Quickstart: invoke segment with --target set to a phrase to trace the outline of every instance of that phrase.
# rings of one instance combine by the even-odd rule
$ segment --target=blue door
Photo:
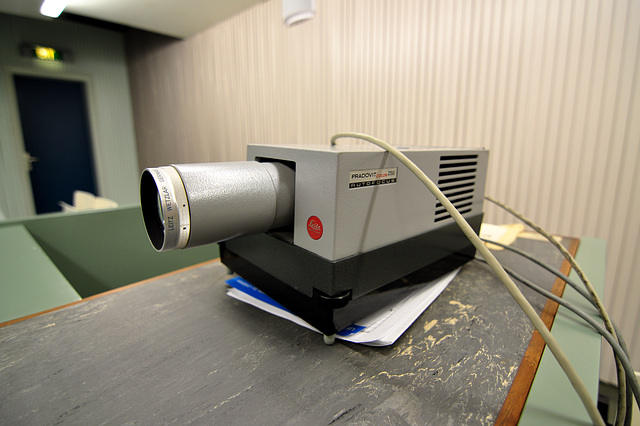
[[[60,200],[72,205],[73,190],[83,190],[96,195],[93,159],[84,82],[17,75],[13,75],[17,97],[25,149],[32,158],[30,177],[37,214],[52,212],[61,210],[59,204]]]

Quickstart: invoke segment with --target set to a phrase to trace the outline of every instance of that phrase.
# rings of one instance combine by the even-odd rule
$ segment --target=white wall
[[[147,35],[132,37],[130,62],[141,166],[151,166],[173,162],[243,160],[247,143],[328,143],[332,133],[360,130],[398,145],[486,146],[492,150],[487,192],[511,205],[559,235],[604,237],[608,242],[606,304],[628,340],[635,368],[640,370],[640,261],[640,0],[455,0],[320,0],[314,20],[288,29],[282,24],[280,0],[272,0],[256,6],[185,41],[176,42]],[[496,224],[515,221],[487,204],[487,220]],[[613,365],[607,349],[602,374],[605,379],[614,380]]]
[[[0,14],[0,208],[9,219],[34,214],[29,177],[22,160],[22,153],[24,148],[12,79],[13,73],[24,73],[56,78],[71,78],[86,81],[90,112],[90,124],[92,128],[94,161],[96,172],[98,195],[113,199],[122,204],[138,203],[138,165],[130,90],[123,35],[116,32],[73,23],[58,21],[49,22]],[[29,58],[20,57],[19,46],[25,43],[39,43],[69,50],[73,53],[74,60],[70,63],[54,64],[41,63]]]

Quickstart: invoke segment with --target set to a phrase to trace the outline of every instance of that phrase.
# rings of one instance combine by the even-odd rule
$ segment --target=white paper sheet
[[[374,346],[384,346],[393,344],[433,301],[439,296],[458,273],[459,268],[434,281],[409,288],[401,299],[357,321],[353,324],[338,332],[336,338],[351,342]],[[300,318],[290,312],[264,293],[242,278],[237,277],[226,281],[231,286],[227,292],[230,297],[244,302],[315,331],[320,332]]]

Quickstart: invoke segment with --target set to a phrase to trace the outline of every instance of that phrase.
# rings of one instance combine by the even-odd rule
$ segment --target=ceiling
[[[75,15],[145,30],[179,38],[187,38],[227,18],[264,0],[69,0],[65,12]],[[0,13],[10,14],[48,20],[52,19],[39,15],[39,9],[43,0],[0,0]]]

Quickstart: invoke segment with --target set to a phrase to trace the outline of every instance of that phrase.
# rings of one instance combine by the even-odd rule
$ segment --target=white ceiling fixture
[[[289,27],[313,18],[315,14],[316,6],[316,0],[282,0],[283,19],[286,26]]]

